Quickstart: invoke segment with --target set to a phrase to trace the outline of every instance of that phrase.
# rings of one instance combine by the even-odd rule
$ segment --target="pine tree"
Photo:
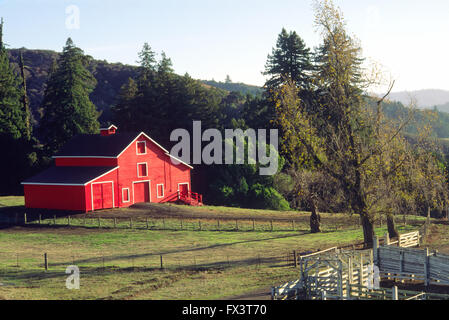
[[[3,41],[3,18],[0,23],[0,135],[7,136],[17,140],[26,134],[26,127],[23,115],[20,86],[20,81],[10,64],[9,57]]]
[[[23,56],[22,52],[20,52],[20,57],[19,64],[21,73],[22,83],[22,98],[23,110],[25,119],[26,135],[27,140],[31,140],[32,134],[31,115],[29,99],[27,93],[27,86],[25,72],[25,68]]]
[[[159,74],[169,73],[173,73],[174,71],[172,66],[173,66],[171,59],[166,56],[165,52],[162,51],[161,55],[161,59],[158,63],[157,70]]]
[[[295,31],[291,32],[287,32],[284,27],[278,37],[276,48],[272,48],[272,54],[268,56],[263,75],[270,76],[270,78],[266,81],[265,86],[268,89],[275,89],[286,83],[286,79],[291,79],[297,86],[303,89],[308,89],[310,86],[310,74],[313,69],[310,50],[305,44],[303,40],[299,37]]]
[[[5,195],[18,194],[22,193],[21,181],[32,173],[33,167],[37,160],[33,147],[36,141],[31,138],[31,131],[27,124],[28,117],[23,93],[24,87],[21,87],[21,82],[18,76],[14,71],[9,61],[8,53],[3,42],[3,18],[0,22],[0,147],[3,151],[0,161],[0,177],[2,177],[2,181],[0,185],[0,193]]]
[[[40,126],[40,131],[43,141],[46,145],[46,150],[49,156],[56,152],[69,140],[76,134],[98,133],[99,125],[98,119],[99,113],[95,106],[90,100],[89,95],[94,89],[96,85],[96,80],[86,68],[89,60],[84,54],[82,50],[74,45],[70,37],[67,41],[57,65],[53,69],[47,84],[42,105],[44,113]]]
[[[121,130],[127,131],[131,131],[134,127],[135,103],[136,98],[138,94],[138,87],[136,81],[131,78],[128,78],[128,81],[122,86],[117,100],[118,100],[117,104],[112,107],[113,117],[113,122],[121,128]]]

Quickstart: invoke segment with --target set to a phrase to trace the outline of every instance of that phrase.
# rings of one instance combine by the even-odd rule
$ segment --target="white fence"
[[[382,246],[375,248],[378,254],[374,253],[375,263],[380,269],[381,276],[394,279],[424,281],[425,285],[432,284],[449,285],[449,255],[434,252],[430,253],[428,249],[419,249],[405,248],[390,246]]]

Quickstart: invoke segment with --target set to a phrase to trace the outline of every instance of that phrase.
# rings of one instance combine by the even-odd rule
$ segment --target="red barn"
[[[101,209],[127,207],[135,203],[146,202],[154,202],[158,203],[180,201],[193,205],[202,205],[202,196],[191,192],[191,166],[175,158],[165,149],[143,132],[139,133],[116,133],[117,127],[111,126],[101,130],[99,135],[77,135],[65,145],[59,153],[54,156],[55,162],[54,166],[24,181],[25,207],[30,208],[53,209],[88,212]]]

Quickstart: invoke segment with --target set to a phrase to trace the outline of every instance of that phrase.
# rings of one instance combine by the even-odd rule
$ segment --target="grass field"
[[[318,234],[310,234],[302,220],[307,221],[308,213],[273,213],[276,219],[298,218],[295,231],[275,229],[271,231],[264,229],[253,231],[246,229],[237,231],[232,228],[220,231],[213,228],[214,219],[224,215],[234,219],[238,214],[263,220],[272,217],[269,212],[218,207],[195,208],[183,207],[178,209],[184,212],[191,211],[191,223],[196,224],[198,219],[194,214],[207,212],[209,218],[203,220],[203,227],[211,220],[211,228],[180,230],[175,228],[171,230],[146,229],[143,225],[134,229],[103,227],[64,226],[62,222],[54,226],[50,223],[39,225],[35,222],[28,225],[0,229],[0,298],[5,299],[216,299],[227,298],[268,288],[274,285],[298,278],[298,273],[287,256],[294,250],[305,252],[358,242],[363,239],[361,228],[354,229],[352,217],[338,214],[335,220],[323,213],[323,223],[341,223],[345,218],[349,221],[347,229],[341,224],[339,229],[324,225],[325,232]],[[68,265],[77,265],[81,270],[80,290],[68,290],[65,286],[66,277],[65,270]],[[17,205],[21,199],[0,199],[1,204]],[[44,271],[44,253],[48,253],[49,271]],[[400,226],[401,232],[412,230],[417,226]],[[378,227],[375,232],[382,236],[386,231],[385,227]],[[117,215],[130,214],[126,211],[117,210]],[[161,255],[163,266],[161,270]],[[102,215],[115,213],[109,212]]]

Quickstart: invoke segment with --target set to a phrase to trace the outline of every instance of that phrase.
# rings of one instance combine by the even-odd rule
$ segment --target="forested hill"
[[[102,113],[100,119],[101,123],[109,121],[111,117],[111,106],[115,104],[121,87],[126,82],[128,78],[137,78],[139,67],[92,59],[88,68],[93,74],[97,81],[97,86],[90,96],[92,101]],[[9,50],[11,62],[18,68],[19,52],[22,51],[26,67],[28,92],[35,126],[41,117],[40,105],[42,100],[49,71],[54,61],[59,57],[59,53],[48,50],[31,50],[22,48]],[[206,86],[214,87],[225,92],[238,92],[244,95],[249,94],[256,96],[262,94],[262,88],[241,83],[234,83],[230,81],[220,82],[212,80],[209,81],[204,80],[200,81]],[[440,138],[449,138],[449,113],[443,112],[439,112],[438,120],[433,124],[435,135]],[[385,104],[385,112],[388,117],[392,118],[405,117],[407,110],[402,103],[393,101]],[[409,126],[406,131],[412,134],[417,132],[416,127],[422,123],[424,111],[417,111],[417,123]]]
[[[202,80],[202,82],[210,86],[214,87],[231,92],[239,92],[243,94],[243,95],[250,94],[257,96],[263,93],[263,88],[257,86],[245,84],[243,83],[236,83],[227,81],[223,82],[218,82],[214,80]]]
[[[138,72],[138,67],[119,63],[109,63],[106,61],[96,60],[92,60],[88,68],[96,78],[97,82],[97,86],[90,96],[92,101],[102,113],[100,117],[100,122],[107,122],[111,117],[110,107],[116,103],[116,99],[122,85],[125,84],[128,78],[137,78]],[[40,105],[42,100],[49,71],[54,61],[58,59],[59,53],[48,50],[33,50],[21,48],[9,50],[10,60],[18,69],[19,53],[22,50],[25,63],[27,67],[26,71],[28,91],[34,122],[35,125],[41,117]],[[263,91],[260,87],[248,85],[241,83],[206,81],[202,81],[205,85],[217,88],[229,92],[234,91],[242,93],[244,95],[248,94],[257,95]]]
[[[88,68],[93,74],[97,81],[97,85],[90,97],[92,101],[102,113],[99,121],[107,121],[110,117],[110,106],[113,105],[121,87],[125,83],[129,77],[137,77],[137,67],[118,63],[112,64],[105,61],[92,60]],[[39,109],[44,94],[45,84],[48,78],[48,75],[54,61],[58,59],[59,53],[47,50],[29,50],[23,49],[13,49],[9,50],[10,56],[10,60],[18,69],[19,52],[22,51],[26,67],[27,85],[27,91],[30,99],[30,103],[34,121],[40,120],[42,110]]]

